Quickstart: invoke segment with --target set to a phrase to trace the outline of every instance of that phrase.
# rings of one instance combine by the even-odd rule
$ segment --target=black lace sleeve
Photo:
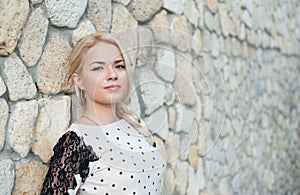
[[[61,194],[68,195],[68,189],[75,189],[77,185],[75,174],[80,174],[81,180],[83,183],[88,176],[89,170],[89,162],[98,160],[98,158],[90,146],[86,146],[84,142],[75,132],[69,131],[63,135],[53,149],[54,153],[50,160],[49,168],[44,181],[43,186],[41,193],[43,195],[48,195]]]

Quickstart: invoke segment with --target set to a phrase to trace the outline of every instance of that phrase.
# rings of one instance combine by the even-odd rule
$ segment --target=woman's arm
[[[69,191],[73,191],[78,189],[77,185],[77,181],[80,176],[79,182],[83,183],[87,177],[89,173],[89,162],[98,160],[98,158],[94,152],[91,147],[85,145],[84,141],[73,131],[69,131],[63,135],[55,146],[53,150],[54,154],[51,158],[48,172],[47,172],[41,193],[42,195],[46,195],[62,194],[69,195]],[[76,192],[73,193],[76,194]]]

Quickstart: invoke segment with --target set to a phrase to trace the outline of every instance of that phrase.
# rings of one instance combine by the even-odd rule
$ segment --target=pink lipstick
[[[118,89],[122,86],[119,85],[111,85],[103,88],[111,91],[119,90]]]

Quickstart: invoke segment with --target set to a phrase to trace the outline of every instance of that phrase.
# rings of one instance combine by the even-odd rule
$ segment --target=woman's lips
[[[119,90],[118,89],[122,86],[119,85],[111,85],[103,88],[111,91]]]

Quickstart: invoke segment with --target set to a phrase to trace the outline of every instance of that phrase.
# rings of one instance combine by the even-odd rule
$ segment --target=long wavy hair
[[[147,140],[152,143],[153,141],[151,134],[147,129],[145,123],[128,109],[128,105],[130,102],[130,93],[132,86],[132,76],[134,68],[134,65],[130,63],[128,55],[121,42],[116,38],[110,34],[97,32],[86,36],[80,39],[75,46],[71,55],[69,65],[70,63],[70,75],[73,75],[74,73],[81,74],[83,65],[84,63],[86,54],[90,48],[94,47],[98,42],[104,42],[112,44],[116,46],[120,49],[122,55],[126,66],[126,72],[128,80],[128,84],[129,88],[126,96],[123,101],[116,104],[116,115],[120,118],[124,119],[146,137]],[[85,109],[86,105],[86,96],[84,90],[80,89],[74,82],[75,91],[78,98],[83,109]]]

